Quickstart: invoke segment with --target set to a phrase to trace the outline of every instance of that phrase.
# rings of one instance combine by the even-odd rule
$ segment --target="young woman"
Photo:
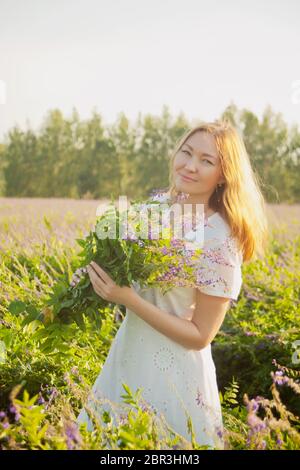
[[[162,201],[196,204],[203,204],[205,217],[203,250],[199,258],[202,275],[196,288],[184,287],[175,287],[164,295],[156,288],[140,289],[137,283],[134,287],[119,287],[101,267],[93,262],[87,269],[96,294],[107,300],[126,306],[126,316],[118,331],[102,369],[92,388],[93,397],[107,399],[115,403],[121,403],[125,390],[121,384],[125,383],[135,392],[139,387],[145,400],[158,414],[162,413],[171,427],[189,441],[191,436],[187,426],[187,417],[191,418],[197,443],[215,448],[224,448],[222,415],[214,364],[211,353],[211,343],[221,326],[232,299],[237,300],[242,285],[241,264],[262,253],[267,239],[267,223],[264,199],[253,171],[240,132],[225,120],[209,123],[204,123],[188,131],[179,141],[170,160],[170,190],[161,197]],[[93,427],[84,407],[77,418],[78,423],[87,422],[89,430]],[[195,235],[197,228],[187,235]],[[183,193],[187,199],[179,198]]]

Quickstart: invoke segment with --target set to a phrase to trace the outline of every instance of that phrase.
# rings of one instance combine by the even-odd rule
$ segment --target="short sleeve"
[[[196,287],[205,294],[230,298],[234,300],[237,300],[242,284],[242,274],[241,270],[242,260],[242,253],[238,248],[235,239],[229,235],[222,241],[218,241],[212,247],[204,248],[196,264]]]

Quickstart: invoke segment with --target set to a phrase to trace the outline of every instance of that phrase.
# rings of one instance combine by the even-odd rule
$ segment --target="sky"
[[[182,111],[188,119],[214,120],[232,101],[240,108],[248,108],[260,117],[268,104],[290,124],[300,124],[300,4],[299,0],[122,0],[0,0],[0,140],[15,124],[25,130],[30,127],[37,130],[50,109],[59,108],[67,118],[75,107],[82,119],[89,119],[94,109],[101,114],[105,124],[114,123],[121,111],[134,123],[139,113],[160,115],[165,104],[174,117]]]

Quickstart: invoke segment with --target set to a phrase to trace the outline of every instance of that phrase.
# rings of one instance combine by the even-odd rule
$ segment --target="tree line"
[[[38,130],[27,129],[26,131],[16,126],[9,130],[0,146],[0,195],[4,197],[26,197],[107,198],[125,195],[131,198],[147,197],[153,189],[168,187],[169,159],[176,143],[187,130],[196,125],[197,121],[190,122],[183,113],[173,118],[165,105],[160,116],[144,115],[139,114],[135,123],[131,123],[124,113],[120,113],[114,124],[106,125],[98,111],[93,111],[90,119],[81,120],[77,111],[74,107],[70,118],[65,118],[59,109],[50,110],[47,114]],[[276,114],[269,105],[260,119],[250,110],[237,108],[232,102],[219,117],[227,118],[240,129],[254,169],[258,176],[262,186],[262,190],[268,202],[277,202],[300,203],[300,129],[295,125],[289,127],[284,121],[281,114]]]

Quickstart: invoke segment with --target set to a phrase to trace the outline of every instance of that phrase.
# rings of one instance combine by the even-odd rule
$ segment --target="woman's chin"
[[[181,181],[177,183],[176,186],[177,191],[187,192],[187,193],[191,191],[191,184],[188,182]]]

